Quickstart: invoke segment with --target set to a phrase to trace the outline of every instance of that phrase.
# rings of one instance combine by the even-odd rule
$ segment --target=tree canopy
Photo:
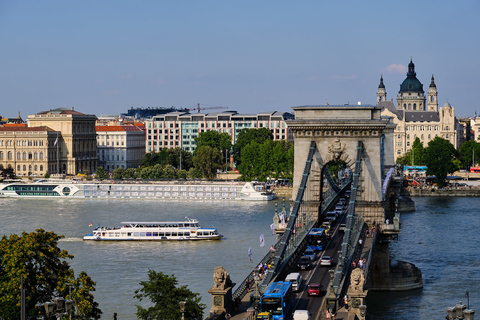
[[[282,141],[265,140],[262,144],[253,141],[246,145],[242,150],[241,162],[239,168],[242,175],[242,179],[247,181],[256,179],[262,181],[266,181],[267,177],[271,177],[276,179],[281,178],[291,179],[293,176],[293,167],[294,161],[293,146],[290,142],[282,140]]]
[[[412,145],[412,149],[402,156],[398,157],[396,161],[397,164],[408,165],[408,166],[415,165],[425,165],[425,158],[426,148],[424,148],[423,144],[418,137],[416,137]]]
[[[81,318],[99,319],[102,313],[90,292],[95,290],[95,282],[83,271],[76,280],[73,272],[66,260],[74,257],[66,251],[57,247],[59,239],[64,238],[52,232],[47,232],[42,229],[38,229],[34,232],[28,233],[24,232],[19,236],[15,234],[8,236],[4,235],[0,241],[0,317],[7,319],[16,319],[20,314],[21,286],[21,277],[23,277],[26,300],[26,311],[28,316],[38,316],[44,313],[44,309],[35,309],[36,304],[51,301],[53,297],[60,296],[74,301],[74,307]]]
[[[109,176],[107,171],[102,167],[98,167],[95,173],[95,177],[98,179],[107,179]]]
[[[163,319],[168,320],[181,319],[181,314],[179,304],[182,301],[186,301],[184,319],[199,320],[203,319],[203,310],[207,307],[199,301],[201,301],[200,295],[189,290],[186,285],[177,287],[178,281],[174,275],[167,275],[161,272],[157,272],[153,270],[148,270],[148,281],[140,281],[142,288],[135,291],[135,298],[141,301],[148,299],[153,305],[147,308],[137,305],[137,312],[136,314],[139,319]]]
[[[215,178],[217,171],[222,168],[222,156],[220,152],[217,148],[213,148],[207,145],[205,145],[196,149],[196,154],[193,160],[194,162],[195,168],[199,170],[205,178],[209,180],[213,180]]]
[[[456,155],[456,151],[453,145],[449,141],[444,139],[440,137],[436,137],[430,141],[426,150],[425,155],[425,163],[427,166],[427,175],[434,175],[436,178],[436,182],[438,187],[443,187],[445,183],[447,175],[454,172],[456,168],[454,160]]]
[[[241,156],[242,151],[244,147],[248,145],[249,143],[254,141],[259,144],[263,144],[267,140],[273,140],[273,134],[268,128],[250,129],[246,128],[241,130],[237,137],[235,145],[233,147],[233,153],[234,159],[237,164],[237,167],[239,167],[242,161]]]
[[[473,140],[469,140],[464,143],[459,149],[459,153],[462,165],[465,168],[469,168],[470,166],[474,166],[479,162],[480,158],[480,144]]]
[[[222,154],[225,158],[225,152],[229,152],[232,146],[231,141],[231,137],[227,132],[220,133],[214,130],[212,130],[205,132],[201,132],[198,137],[195,137],[196,148],[193,155],[196,155],[198,149],[204,146],[209,146],[212,148],[217,148]]]

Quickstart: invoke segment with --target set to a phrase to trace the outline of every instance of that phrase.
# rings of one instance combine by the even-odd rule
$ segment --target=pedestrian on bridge
[[[331,314],[329,309],[327,309],[326,314],[326,318],[327,320],[331,320]]]
[[[346,294],[343,299],[344,301],[345,308],[348,312],[348,297]]]

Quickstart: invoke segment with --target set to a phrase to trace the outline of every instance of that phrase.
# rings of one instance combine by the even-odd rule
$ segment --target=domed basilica
[[[410,150],[414,141],[417,136],[426,148],[428,142],[438,136],[450,141],[456,149],[460,144],[463,137],[463,127],[454,115],[454,108],[446,101],[442,107],[438,108],[437,90],[433,75],[432,76],[427,95],[426,97],[422,83],[416,78],[415,66],[412,59],[408,66],[407,76],[400,86],[400,89],[397,96],[397,106],[394,105],[393,100],[387,100],[387,95],[385,86],[383,82],[383,76],[381,76],[377,94],[377,105],[383,107],[382,112],[382,116],[388,116],[393,117],[393,121],[397,126],[394,133],[394,144],[395,160]]]

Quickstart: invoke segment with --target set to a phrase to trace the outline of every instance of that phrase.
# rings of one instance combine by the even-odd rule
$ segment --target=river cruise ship
[[[181,241],[212,240],[219,240],[224,236],[219,234],[216,228],[202,228],[199,224],[198,220],[186,218],[186,221],[180,222],[122,222],[122,227],[98,227],[94,229],[92,233],[84,236],[83,240],[106,241],[126,241],[130,240],[145,241],[165,241],[172,240]]]
[[[34,182],[14,181],[0,184],[0,198],[6,197],[23,198],[62,198],[133,199],[170,200],[234,200],[257,201],[267,201],[276,199],[276,194],[267,189],[265,183],[253,182],[202,182],[179,181],[131,182],[80,182],[68,180],[57,180],[43,179]]]

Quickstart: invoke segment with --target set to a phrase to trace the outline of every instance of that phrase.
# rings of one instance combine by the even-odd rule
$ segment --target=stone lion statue
[[[359,292],[359,293],[363,292],[364,278],[364,274],[362,269],[360,268],[355,268],[352,272],[350,278],[350,286],[348,291],[351,292]]]
[[[226,271],[222,266],[219,266],[214,269],[213,280],[214,278],[214,288],[224,289],[232,285],[229,274]]]

